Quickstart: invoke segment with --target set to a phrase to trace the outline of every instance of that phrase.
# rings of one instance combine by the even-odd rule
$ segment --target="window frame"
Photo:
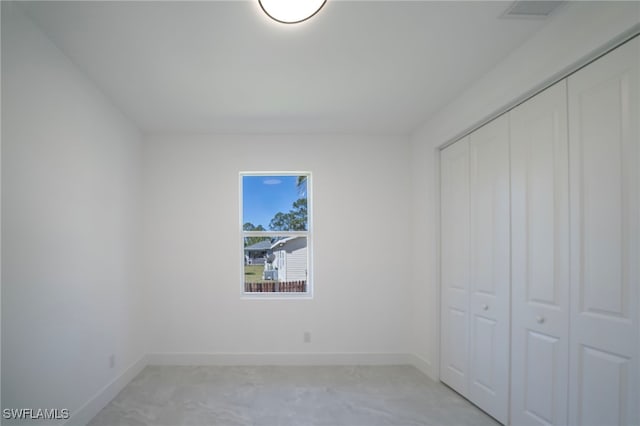
[[[242,299],[276,300],[306,299],[312,299],[314,292],[313,267],[313,206],[312,175],[312,171],[239,171],[239,213],[240,271],[240,295]],[[288,176],[307,176],[307,231],[246,231],[243,229],[244,223],[244,216],[243,205],[244,197],[243,178],[246,176],[267,177]],[[271,236],[282,236],[286,237],[295,236],[302,236],[307,238],[307,275],[306,292],[249,292],[245,291],[245,262],[244,237],[268,237]]]

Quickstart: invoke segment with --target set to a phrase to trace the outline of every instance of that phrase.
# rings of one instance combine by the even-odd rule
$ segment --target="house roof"
[[[264,251],[269,250],[272,246],[271,241],[269,240],[264,240],[250,246],[245,247],[244,250],[247,251]]]
[[[281,246],[295,239],[302,238],[304,237],[300,236],[292,236],[290,237],[286,237],[286,238],[275,241],[270,247],[272,249],[277,248],[275,247]]]

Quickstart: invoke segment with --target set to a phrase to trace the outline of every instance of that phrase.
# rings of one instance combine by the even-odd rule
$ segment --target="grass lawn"
[[[264,265],[245,265],[244,268],[245,278],[245,282],[256,283],[263,282],[267,282],[264,280],[262,280],[262,276],[264,268]],[[268,281],[271,282],[273,281]]]

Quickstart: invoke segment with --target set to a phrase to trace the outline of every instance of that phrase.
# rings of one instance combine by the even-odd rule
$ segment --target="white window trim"
[[[314,291],[313,268],[313,194],[312,175],[311,171],[239,171],[239,228],[240,276],[240,295],[241,299],[253,300],[294,300],[313,299]],[[272,236],[270,235],[287,236],[305,236],[307,239],[307,291],[303,293],[267,293],[245,292],[244,257],[244,237],[249,236]],[[243,211],[243,176],[300,176],[307,175],[307,231],[243,231],[244,222]]]

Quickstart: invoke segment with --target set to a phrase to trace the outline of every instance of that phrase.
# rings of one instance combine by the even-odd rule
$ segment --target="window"
[[[311,253],[312,243],[311,220],[311,175],[307,172],[241,172],[240,177],[240,216],[242,259],[242,294],[250,296],[272,297],[277,296],[308,296],[312,295]]]

